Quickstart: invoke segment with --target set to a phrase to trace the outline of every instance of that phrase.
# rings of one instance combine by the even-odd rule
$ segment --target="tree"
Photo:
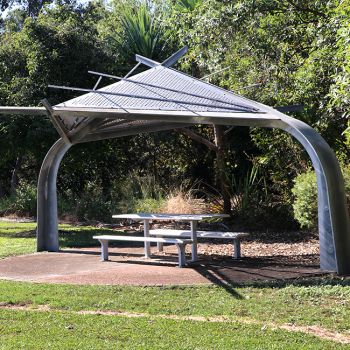
[[[149,58],[157,59],[157,58],[161,57],[165,44],[165,34],[156,16],[155,10],[150,8],[149,4],[146,2],[139,2],[141,3],[133,7],[125,6],[123,9],[121,16],[121,22],[124,33],[123,32],[124,46],[125,50],[132,55],[139,54]]]
[[[1,36],[0,47],[0,105],[35,106],[46,96],[50,96],[51,102],[56,103],[66,100],[71,95],[53,90],[48,91],[48,84],[53,83],[77,86],[93,86],[96,78],[87,74],[87,69],[100,70],[108,69],[109,65],[114,64],[113,57],[105,53],[102,42],[98,38],[98,33],[96,27],[91,21],[93,8],[87,9],[83,16],[80,10],[76,9],[70,5],[64,5],[47,9],[45,13],[39,14],[37,18],[26,18],[22,30],[13,32],[10,25]],[[1,157],[0,164],[4,192],[8,193],[13,187],[20,172],[23,178],[29,178],[35,182],[43,157],[58,136],[47,118],[34,118],[26,116],[18,117],[3,117],[0,121],[0,142],[3,146],[0,150]],[[9,182],[12,173],[12,187]]]
[[[21,9],[25,12],[27,16],[34,17],[38,16],[38,15],[40,11],[45,5],[50,4],[55,2],[55,3],[59,5],[66,4],[72,4],[72,5],[76,3],[76,0],[0,0],[0,7],[1,11],[10,10],[14,8],[18,7]]]

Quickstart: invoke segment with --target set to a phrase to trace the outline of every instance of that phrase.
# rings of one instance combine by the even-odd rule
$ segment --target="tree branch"
[[[207,139],[190,130],[186,128],[183,128],[179,129],[175,129],[175,131],[184,134],[194,140],[205,145],[212,150],[216,152],[218,152],[218,147],[213,143]]]

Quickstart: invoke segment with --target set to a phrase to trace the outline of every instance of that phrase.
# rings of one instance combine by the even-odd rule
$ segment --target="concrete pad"
[[[144,259],[143,254],[143,248],[122,247],[124,248],[110,248],[110,261],[104,262],[100,260],[100,248],[91,248],[69,249],[63,250],[57,253],[38,253],[7,258],[0,260],[0,279],[48,283],[87,284],[114,285],[185,285],[214,283],[219,284],[273,280],[282,280],[316,276],[322,274],[317,265],[300,263],[279,264],[275,261],[266,262],[266,258],[247,258],[236,261],[228,257],[215,258],[202,255],[200,262],[190,267],[182,268],[177,267],[177,254],[169,247],[165,247],[165,253],[158,253],[152,246],[152,259]]]
[[[177,267],[177,257],[173,257],[172,261],[158,263],[156,259],[143,259],[141,254],[134,254],[137,256],[116,256],[112,254],[116,249],[110,249],[110,260],[106,262],[100,261],[100,257],[99,248],[95,250],[67,250],[56,253],[40,253],[6,258],[0,261],[0,279],[37,282],[80,284],[142,285],[192,284],[211,283],[195,270],[190,268],[185,268],[181,269]],[[123,252],[125,255],[125,248]]]

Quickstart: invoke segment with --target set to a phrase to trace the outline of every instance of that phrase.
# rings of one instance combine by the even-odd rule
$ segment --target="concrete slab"
[[[218,283],[247,282],[267,280],[282,280],[315,276],[322,274],[316,264],[301,262],[288,262],[264,257],[258,258],[245,258],[236,262],[230,258],[202,256],[198,264],[182,269],[177,267],[177,257],[173,247],[166,247],[165,253],[158,253],[153,246],[152,259],[144,259],[142,247],[132,248],[122,247],[124,248],[110,248],[110,261],[106,262],[100,261],[100,248],[67,249],[57,253],[39,253],[21,256],[11,257],[0,260],[0,279],[48,283],[89,284],[114,285],[181,285]]]

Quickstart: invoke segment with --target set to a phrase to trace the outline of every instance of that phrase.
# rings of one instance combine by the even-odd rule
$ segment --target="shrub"
[[[298,175],[294,181],[294,186],[292,190],[294,197],[294,201],[293,206],[295,219],[299,222],[300,226],[313,230],[317,229],[318,208],[317,207],[317,188],[316,177],[315,172],[310,170],[306,173]],[[342,170],[344,178],[346,195],[347,195],[348,208],[350,213],[350,165],[342,166]]]
[[[10,214],[36,216],[36,208],[37,204],[36,201],[37,195],[37,191],[36,186],[26,183],[21,183],[18,187],[16,191],[16,196],[10,196],[1,198],[0,203],[0,215],[8,215]]]
[[[186,191],[184,189],[180,189],[172,192],[168,195],[161,210],[161,211],[165,213],[182,214],[198,214],[208,212],[211,210],[202,198],[195,198],[192,188]]]
[[[36,213],[37,195],[37,187],[31,184],[26,183],[22,183],[18,188],[16,192],[16,201],[14,206],[14,210],[23,214],[35,215]]]
[[[309,172],[301,174],[296,177],[292,191],[295,198],[293,205],[295,219],[299,222],[301,227],[305,227],[313,230],[317,228],[317,189],[316,176],[314,171],[309,171]]]
[[[153,175],[139,175],[136,171],[131,171],[123,181],[119,181],[113,184],[112,195],[113,200],[116,204],[113,209],[116,212],[121,212],[125,213],[130,212],[159,212],[161,207],[163,204],[163,191]]]
[[[140,212],[149,212],[151,213],[160,212],[164,202],[165,201],[161,198],[156,199],[154,198],[142,198],[144,199],[139,199],[134,203],[132,212],[133,211]]]
[[[78,220],[87,220],[110,221],[112,214],[111,209],[111,205],[110,201],[106,200],[103,195],[101,186],[90,181],[85,187],[83,192],[80,196],[76,201],[75,215]]]

